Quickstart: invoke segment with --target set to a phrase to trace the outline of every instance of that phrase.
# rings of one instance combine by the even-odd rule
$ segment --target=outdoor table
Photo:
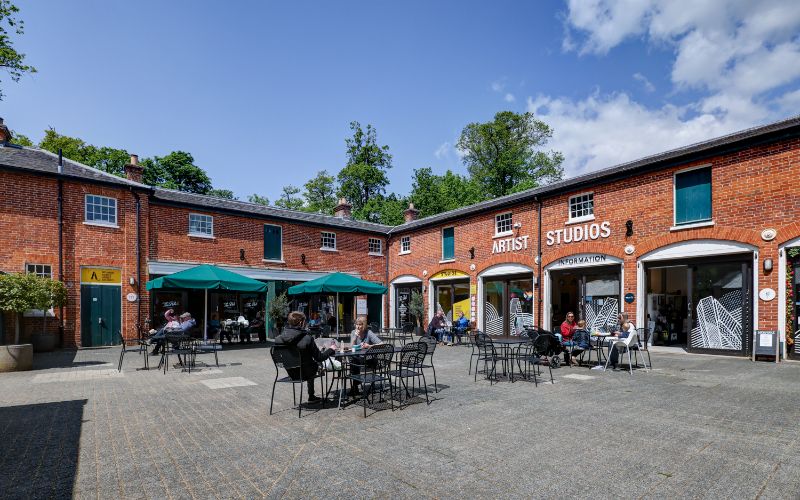
[[[589,356],[588,363],[591,363],[591,352],[597,350],[597,364],[599,365],[603,363],[602,359],[605,355],[603,352],[607,342],[619,339],[611,333],[603,332],[590,333],[590,336],[592,347],[589,351]]]
[[[370,350],[368,349],[364,349],[354,350],[348,346],[345,350],[338,350],[338,348],[332,356],[342,362],[342,369],[333,371],[334,375],[326,394],[329,393],[333,385],[334,381],[340,381],[337,384],[337,390],[339,394],[338,408],[341,409],[342,403],[342,394],[347,391],[347,386],[349,366],[349,360],[357,356],[362,356]],[[402,347],[397,346],[393,346],[394,354],[402,351]]]
[[[513,346],[517,346],[529,342],[529,337],[517,336],[489,336],[489,338],[493,344],[503,349],[505,355],[508,359],[509,363],[511,366],[511,371],[509,379],[513,384],[514,381],[514,363],[511,354],[511,350]],[[506,376],[505,365],[503,374]]]

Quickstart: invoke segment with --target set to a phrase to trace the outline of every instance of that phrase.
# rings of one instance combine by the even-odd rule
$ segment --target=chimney
[[[12,137],[11,132],[5,124],[3,124],[3,120],[4,119],[0,118],[0,143],[9,143]]]
[[[136,182],[141,184],[142,180],[143,172],[144,168],[138,164],[138,155],[134,154],[130,154],[130,162],[124,166],[125,173],[128,180]]]
[[[404,219],[406,223],[416,220],[419,214],[419,211],[415,209],[413,203],[409,203],[409,207],[404,212]]]
[[[337,205],[334,209],[334,216],[341,218],[348,218],[348,219],[352,217],[352,205],[344,198],[340,198]]]

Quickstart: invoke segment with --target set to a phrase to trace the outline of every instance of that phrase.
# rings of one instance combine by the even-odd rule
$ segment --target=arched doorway
[[[510,263],[492,266],[481,272],[478,276],[477,300],[479,304],[477,325],[481,330],[490,335],[497,335],[512,336],[521,334],[525,327],[529,327],[535,324],[534,318],[533,269],[521,264]]]

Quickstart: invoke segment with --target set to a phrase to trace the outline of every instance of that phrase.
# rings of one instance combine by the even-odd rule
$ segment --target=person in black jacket
[[[275,345],[295,346],[300,352],[303,362],[301,369],[303,378],[307,379],[309,402],[319,401],[321,399],[315,395],[314,379],[320,364],[334,354],[336,345],[334,340],[330,348],[320,351],[316,344],[314,337],[306,330],[306,316],[301,311],[294,311],[288,314],[287,324],[283,331],[275,340]],[[302,374],[293,369],[288,371],[290,376],[297,378]]]

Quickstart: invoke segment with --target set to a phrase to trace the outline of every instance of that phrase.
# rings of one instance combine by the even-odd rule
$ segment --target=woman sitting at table
[[[562,322],[560,329],[560,334],[561,338],[559,340],[563,343],[571,341],[574,333],[577,329],[577,325],[575,321],[575,317],[573,312],[568,312],[564,322]]]
[[[383,344],[382,340],[373,332],[369,328],[366,317],[360,315],[356,320],[355,327],[351,335],[351,344],[354,346],[358,345],[363,349],[368,349],[373,346]],[[350,372],[353,374],[360,374],[360,365],[363,366],[365,362],[363,357],[358,356],[350,363]],[[359,393],[359,382],[354,380],[350,395],[355,395]]]
[[[614,335],[618,336],[619,339],[623,339],[632,334],[636,334],[636,327],[629,319],[629,315],[625,311],[618,314],[619,327],[614,331]],[[613,347],[613,342],[609,342],[608,346],[609,352],[609,363],[615,370],[618,360],[618,350]]]
[[[294,311],[288,314],[287,324],[283,331],[274,341],[275,346],[295,346],[300,353],[303,363],[300,370],[296,369],[287,369],[288,375],[296,379],[301,377],[307,381],[308,395],[308,401],[313,402],[321,400],[315,394],[314,382],[320,364],[334,354],[336,347],[336,341],[332,341],[331,346],[323,351],[319,350],[314,338],[306,329],[306,316],[301,311]]]
[[[589,332],[586,329],[586,323],[583,319],[577,322],[577,328],[572,337],[572,346],[571,353],[572,357],[571,359],[573,364],[578,364],[578,359],[574,356],[578,355],[591,348],[591,340]]]

